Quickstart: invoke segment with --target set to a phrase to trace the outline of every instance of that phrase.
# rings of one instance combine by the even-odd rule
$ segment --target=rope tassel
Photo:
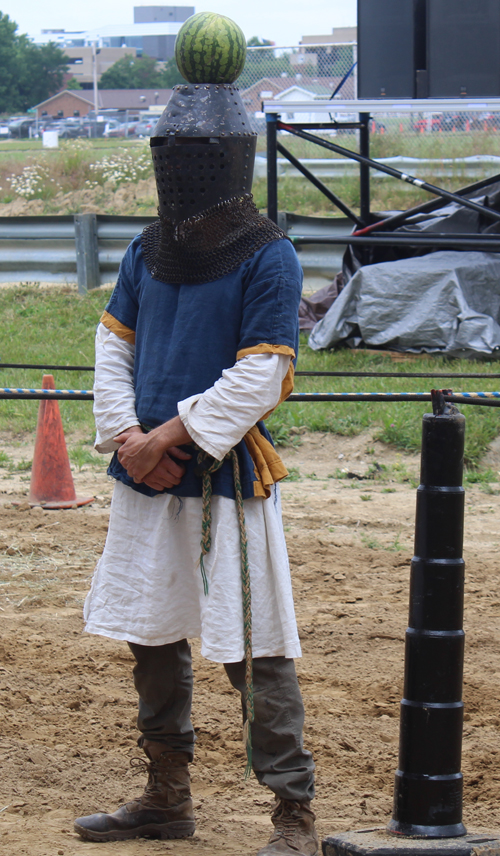
[[[243,737],[247,759],[245,771],[245,780],[250,776],[252,769],[252,754],[251,725],[254,720],[254,701],[253,678],[251,593],[247,537],[239,463],[236,451],[232,448],[222,461],[215,460],[202,450],[198,451],[197,466],[202,478],[202,531],[200,565],[205,595],[208,595],[208,581],[204,564],[204,557],[211,549],[211,526],[212,522],[211,507],[212,490],[211,475],[219,469],[225,460],[232,460],[236,507],[240,538],[241,572],[245,666],[245,685],[246,717],[243,729]]]

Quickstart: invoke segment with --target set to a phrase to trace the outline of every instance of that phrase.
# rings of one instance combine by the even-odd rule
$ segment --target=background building
[[[195,12],[194,6],[134,6],[134,22],[127,24],[112,24],[85,31],[66,31],[62,29],[43,29],[40,34],[28,36],[37,44],[54,42],[67,52],[67,49],[89,47],[93,45],[102,49],[134,49],[137,55],[145,54],[161,61],[169,60],[174,54],[175,38],[183,22]]]
[[[130,47],[108,47],[100,48],[96,53],[93,46],[71,47],[64,46],[64,52],[69,58],[66,81],[73,78],[79,82],[83,89],[92,89],[94,76],[94,51],[95,56],[97,80],[100,80],[101,75],[125,55],[136,56],[137,52],[136,48]]]
[[[182,23],[195,13],[195,8],[190,6],[140,6],[134,8],[134,24],[150,24],[165,23],[177,25]],[[150,35],[143,35],[142,40],[142,47],[143,53],[161,60],[165,60],[174,56],[174,45],[179,26],[177,26],[175,34],[170,33]]]

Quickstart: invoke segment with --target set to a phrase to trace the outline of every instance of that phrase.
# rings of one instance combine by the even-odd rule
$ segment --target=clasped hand
[[[120,443],[121,447],[118,452],[118,459],[136,483],[143,483],[158,491],[176,486],[180,483],[185,471],[184,466],[173,460],[172,456],[181,460],[189,460],[192,456],[175,445],[164,448],[157,435],[152,432],[145,435],[137,425],[114,438],[115,442]]]

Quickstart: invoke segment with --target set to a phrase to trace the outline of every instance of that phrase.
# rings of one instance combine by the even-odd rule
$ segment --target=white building
[[[90,47],[123,49],[134,48],[137,55],[147,55],[162,61],[173,58],[175,40],[182,23],[195,13],[194,6],[134,6],[134,22],[104,25],[85,31],[66,31],[62,29],[44,29],[38,34],[28,34],[35,44],[56,43],[61,49]]]

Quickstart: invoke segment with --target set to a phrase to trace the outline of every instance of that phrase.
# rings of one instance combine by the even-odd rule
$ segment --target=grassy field
[[[0,289],[0,311],[3,322],[0,362],[29,364],[92,365],[95,328],[109,297],[109,290],[99,289],[82,298],[71,288],[20,287]],[[313,403],[284,403],[269,419],[268,425],[278,443],[300,442],[300,430],[331,432],[349,436],[370,429],[376,438],[403,451],[414,451],[419,449],[422,415],[430,409],[430,404],[405,402]],[[297,368],[302,370],[331,371],[498,372],[500,367],[496,362],[453,361],[428,357],[396,364],[386,352],[352,352],[347,349],[312,352],[303,338]],[[411,391],[428,392],[433,387],[451,386],[457,391],[493,391],[499,388],[500,380],[440,380],[403,378],[297,378],[296,391],[376,392]],[[466,461],[469,468],[479,470],[472,478],[497,479],[497,475],[480,470],[480,461],[489,444],[500,432],[499,411],[490,407],[462,406],[462,410],[467,418]],[[60,405],[64,428],[76,462],[90,454],[94,433],[91,403],[76,401],[62,401]],[[0,428],[21,439],[35,432],[38,401],[3,400],[0,405]],[[40,387],[43,370],[1,369],[0,373],[1,387]],[[54,372],[56,388],[91,389],[93,379],[92,371],[80,372]]]
[[[0,144],[0,204],[13,202],[17,198],[43,200],[45,214],[72,213],[71,200],[60,197],[82,188],[91,192],[95,210],[113,214],[113,192],[139,179],[149,179],[154,189],[153,175],[148,140],[82,140],[62,141],[58,150],[43,150],[40,141],[7,141]],[[500,155],[500,132],[415,133],[406,128],[400,133],[398,124],[390,127],[384,135],[374,134],[371,138],[371,154],[374,158],[404,155],[420,158],[461,158],[474,155]],[[279,179],[279,206],[281,210],[296,211],[308,215],[337,216],[338,212],[321,193],[299,176]],[[371,208],[376,211],[408,208],[430,198],[429,194],[397,180],[373,173],[371,180]],[[354,177],[324,179],[325,183],[351,208],[359,210],[359,181]],[[298,138],[287,136],[282,141],[299,158],[340,156]],[[427,181],[451,190],[464,186],[483,176],[468,179],[460,166],[452,167],[448,176],[425,175]],[[263,211],[267,204],[267,187],[265,177],[254,180],[253,191],[258,207]],[[156,206],[155,195],[153,191],[146,205],[138,202],[136,211],[131,201],[129,214],[155,214]],[[334,138],[334,142],[348,149],[357,150],[356,135],[342,134]],[[258,152],[264,153],[266,145],[264,136],[258,138]],[[486,165],[484,174],[491,173],[491,165]]]
[[[155,214],[156,201],[148,141],[62,141],[58,150],[43,150],[40,141],[3,141],[0,146],[0,204],[20,199],[43,201],[43,213],[68,213],[81,203],[77,195],[84,189],[96,211],[126,213],[118,207],[121,188],[135,186],[140,178],[152,185],[140,202],[126,197],[127,214]],[[101,289],[80,299],[73,289],[55,288],[48,290],[22,287],[0,290],[0,308],[3,319],[3,335],[0,342],[0,362],[92,365],[94,330],[109,294]],[[277,442],[297,441],[303,428],[349,435],[371,428],[381,440],[405,451],[419,448],[422,413],[430,408],[414,403],[292,403],[284,405],[268,420]],[[500,132],[412,134],[407,122],[401,134],[398,122],[388,126],[386,133],[371,136],[372,157],[386,157],[402,153],[424,158],[461,157],[480,154],[500,154]],[[448,386],[446,379],[435,383],[430,379],[297,379],[296,391],[427,391],[434,385]],[[374,352],[352,354],[349,350],[316,353],[309,350],[304,341],[297,368],[305,370],[395,370],[390,357]],[[490,441],[500,433],[500,426],[496,408],[463,407],[468,420],[466,458],[469,467],[477,467]],[[279,208],[306,214],[335,216],[336,212],[316,189],[298,177],[279,181]],[[371,210],[406,208],[430,197],[402,182],[385,178],[371,178]],[[20,436],[35,430],[37,402],[3,401],[0,408],[0,427]],[[62,402],[61,409],[66,432],[91,444],[94,431],[90,404],[80,402]],[[419,359],[416,370],[433,372],[482,370],[495,373],[498,363],[445,363],[438,358]],[[332,188],[354,211],[359,207],[358,179],[348,177],[329,181]],[[40,386],[41,371],[2,370],[2,386]],[[302,140],[287,135],[283,142],[298,157],[337,157]],[[57,387],[90,388],[93,374],[70,372],[56,376]],[[496,390],[500,383],[492,381],[455,381],[456,391]],[[472,182],[456,170],[452,176],[435,182],[452,189]],[[266,180],[256,179],[253,191],[259,208],[266,208]],[[335,142],[356,150],[356,136],[345,134],[335,137]],[[265,151],[265,140],[259,137],[258,150]]]

